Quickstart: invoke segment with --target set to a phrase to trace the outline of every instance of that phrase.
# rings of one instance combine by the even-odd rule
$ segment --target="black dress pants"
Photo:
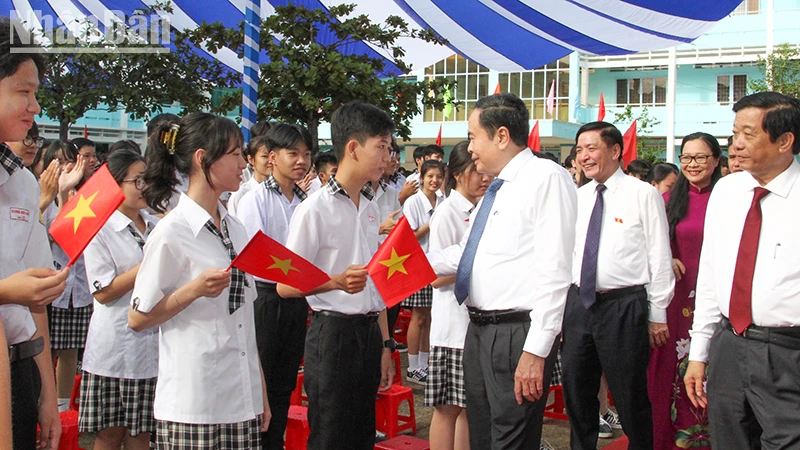
[[[564,319],[562,353],[563,387],[567,412],[571,427],[570,447],[574,450],[595,450],[597,445],[599,422],[599,409],[598,394],[601,376],[604,372],[624,430],[630,441],[629,450],[651,450],[653,446],[653,430],[651,406],[648,395],[646,373],[649,361],[648,308],[647,294],[644,288],[627,290],[623,295],[600,298],[588,311],[580,300],[578,288],[573,285],[569,291]]]
[[[41,380],[38,367],[34,359],[30,357],[12,363],[10,367],[12,422],[12,435],[15,450],[34,450],[36,446],[36,439],[38,420],[38,405],[41,389]]]

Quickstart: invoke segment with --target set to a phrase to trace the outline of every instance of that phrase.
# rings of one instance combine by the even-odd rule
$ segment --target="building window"
[[[730,15],[744,15],[759,14],[759,0],[744,0]]]
[[[666,77],[655,77],[653,78],[644,78],[622,79],[617,79],[617,96],[616,103],[620,105],[647,106],[664,106],[666,103]]]
[[[721,75],[717,77],[717,100],[719,103],[724,105],[736,102],[746,95],[747,87],[747,75]]]
[[[453,55],[425,69],[425,79],[446,78],[456,82],[456,86],[451,95],[451,99],[460,103],[448,117],[444,117],[443,111],[425,108],[423,115],[423,121],[428,122],[455,121],[465,121],[474,108],[478,99],[489,95],[489,69],[478,65],[458,55]]]
[[[531,119],[542,119],[549,118],[564,121],[569,121],[569,57],[564,57],[532,71],[526,72],[498,73],[498,80],[502,91],[513,93],[525,102],[529,109]],[[547,112],[547,98],[554,80],[555,82],[555,110],[551,117]]]

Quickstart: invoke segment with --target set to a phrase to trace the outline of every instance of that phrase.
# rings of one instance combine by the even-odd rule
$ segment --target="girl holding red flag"
[[[247,234],[242,223],[229,214],[218,199],[223,192],[237,190],[246,164],[241,156],[243,136],[232,120],[206,113],[192,113],[182,118],[178,124],[163,124],[156,129],[148,144],[143,196],[150,207],[160,212],[165,209],[178,182],[176,172],[189,177],[188,191],[152,232],[145,247],[143,260],[135,282],[127,323],[138,332],[159,326],[159,366],[154,405],[157,449],[260,449],[260,432],[266,430],[270,420],[270,412],[256,345],[253,304],[257,294],[253,278],[237,269],[225,270],[247,243]]]

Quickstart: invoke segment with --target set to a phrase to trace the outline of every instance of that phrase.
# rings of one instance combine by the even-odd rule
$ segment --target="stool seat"
[[[377,450],[430,450],[430,446],[429,441],[411,436],[402,435],[382,442],[376,443],[374,449]]]
[[[389,390],[378,393],[378,397],[376,401],[376,429],[382,432],[390,439],[395,437],[402,431],[410,429],[414,435],[417,431],[414,404],[414,399],[413,390],[408,387],[396,384],[391,386]],[[399,410],[402,402],[408,402],[409,414],[405,415],[401,414]]]

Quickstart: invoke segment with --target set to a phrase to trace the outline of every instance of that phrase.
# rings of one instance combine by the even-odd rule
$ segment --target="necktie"
[[[469,294],[471,277],[472,270],[479,242],[483,233],[497,192],[503,183],[503,179],[495,178],[492,182],[484,195],[481,206],[473,223],[471,231],[460,260],[457,272],[454,291],[459,304],[463,304]]]
[[[229,313],[232,314],[244,303],[244,288],[247,284],[244,273],[236,267],[231,267],[231,279],[229,299]],[[205,224],[205,228],[212,232],[221,242],[228,252],[231,262],[236,258],[237,254],[229,237],[227,224],[225,220],[221,220],[222,232],[210,220]]]
[[[762,221],[761,200],[771,192],[764,188],[756,187],[754,191],[753,199],[745,221],[737,257],[733,279],[729,310],[729,319],[735,331],[740,334],[752,323],[752,309],[751,311],[753,279]]]
[[[584,306],[587,310],[596,302],[596,286],[598,255],[599,246],[602,224],[602,219],[604,206],[603,193],[606,189],[606,185],[598,184],[596,188],[596,201],[591,214],[587,231],[583,255],[580,282],[580,298]]]
[[[145,242],[132,223],[129,223],[127,226],[128,231],[129,231],[141,249],[143,249]]]

